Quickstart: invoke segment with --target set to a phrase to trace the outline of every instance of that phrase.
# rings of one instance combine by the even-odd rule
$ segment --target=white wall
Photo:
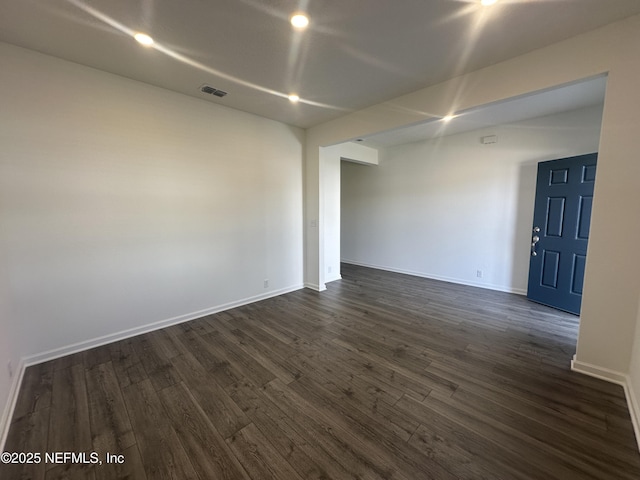
[[[598,151],[602,105],[567,113],[382,149],[378,168],[342,162],[342,237],[341,248],[343,261],[499,290],[526,293],[537,162]],[[482,145],[479,138],[488,135],[497,135],[499,143]],[[482,270],[482,278],[477,277],[477,270]]]
[[[34,361],[156,325],[190,318],[210,311],[300,287],[303,281],[302,196],[303,130],[1,43],[0,46],[0,251],[6,253],[2,281],[13,306],[8,319],[3,315],[2,328],[16,329],[15,338],[2,340],[14,344],[19,356]],[[6,403],[5,358],[11,355],[2,344],[0,372],[0,407]],[[269,289],[262,285],[269,278]]]
[[[344,161],[349,161],[362,164],[371,165],[377,165],[379,162],[378,150],[355,142],[347,142],[338,145],[339,151],[340,159]]]
[[[340,205],[340,181],[341,145],[323,148],[322,156],[323,160],[323,179],[326,183],[325,188],[323,221],[327,235],[331,237],[340,236],[340,220],[341,216]],[[336,242],[326,242],[324,246],[325,248],[325,260],[324,264],[325,274],[324,283],[334,281],[341,278],[340,273],[340,244]],[[325,286],[323,285],[320,290]]]
[[[4,442],[3,433],[3,426],[7,424],[10,416],[9,402],[16,392],[18,386],[20,357],[17,346],[18,338],[16,334],[16,326],[11,321],[11,302],[8,294],[10,282],[6,274],[6,265],[4,252],[0,248],[0,361],[0,451]],[[14,375],[10,375],[8,365],[10,361]]]
[[[342,159],[363,164],[374,165],[378,164],[378,150],[351,142],[321,148],[323,175],[323,211],[322,220],[326,237],[332,239],[337,237],[338,241],[327,241],[324,245],[324,280],[322,284],[308,286],[317,290],[325,290],[325,283],[341,279],[340,270],[341,253],[340,249],[341,207],[340,165]]]

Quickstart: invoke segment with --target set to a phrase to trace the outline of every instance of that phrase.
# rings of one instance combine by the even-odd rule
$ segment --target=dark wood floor
[[[103,465],[73,464],[0,465],[0,479],[164,479],[502,479],[640,479],[640,460],[622,388],[569,371],[569,362],[576,348],[577,318],[529,302],[523,297],[363,268],[343,264],[343,280],[331,283],[325,293],[303,290],[28,368],[5,449],[10,452],[97,452]],[[124,464],[105,463],[107,452],[124,456]]]

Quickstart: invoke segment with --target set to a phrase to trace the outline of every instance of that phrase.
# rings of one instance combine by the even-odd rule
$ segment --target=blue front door
[[[531,253],[527,297],[533,301],[575,314],[580,313],[586,257],[596,171],[597,153],[538,163],[538,170],[533,224],[531,240]]]

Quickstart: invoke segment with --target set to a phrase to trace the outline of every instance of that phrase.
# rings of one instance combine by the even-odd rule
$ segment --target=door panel
[[[588,240],[588,238],[590,227],[590,221],[592,208],[593,196],[581,196],[579,202],[578,226],[577,237],[579,239]]]
[[[547,207],[546,218],[545,235],[549,237],[562,237],[564,217],[566,202],[566,197],[559,197],[557,198],[548,198]]]
[[[528,289],[528,299],[576,314],[580,312],[588,240],[593,199],[593,190],[596,172],[597,154],[592,154],[539,163],[537,180]]]
[[[583,282],[586,262],[586,255],[582,255],[574,254],[574,260],[572,276],[572,286],[571,291],[575,294],[582,295]]]
[[[545,250],[543,254],[542,272],[541,285],[546,287],[557,288],[560,262],[560,252]]]

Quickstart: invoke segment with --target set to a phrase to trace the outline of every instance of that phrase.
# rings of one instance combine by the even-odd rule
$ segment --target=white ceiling
[[[493,7],[481,7],[478,0],[0,0],[0,40],[182,93],[305,128],[479,68],[484,67],[632,15],[640,13],[640,0],[500,0]],[[294,32],[287,20],[296,9],[309,11],[312,26],[304,33]],[[132,32],[146,31],[157,40],[157,48],[144,48],[131,39]],[[222,99],[201,93],[198,89],[205,83],[229,93]],[[292,105],[285,96],[295,91],[303,101]]]

